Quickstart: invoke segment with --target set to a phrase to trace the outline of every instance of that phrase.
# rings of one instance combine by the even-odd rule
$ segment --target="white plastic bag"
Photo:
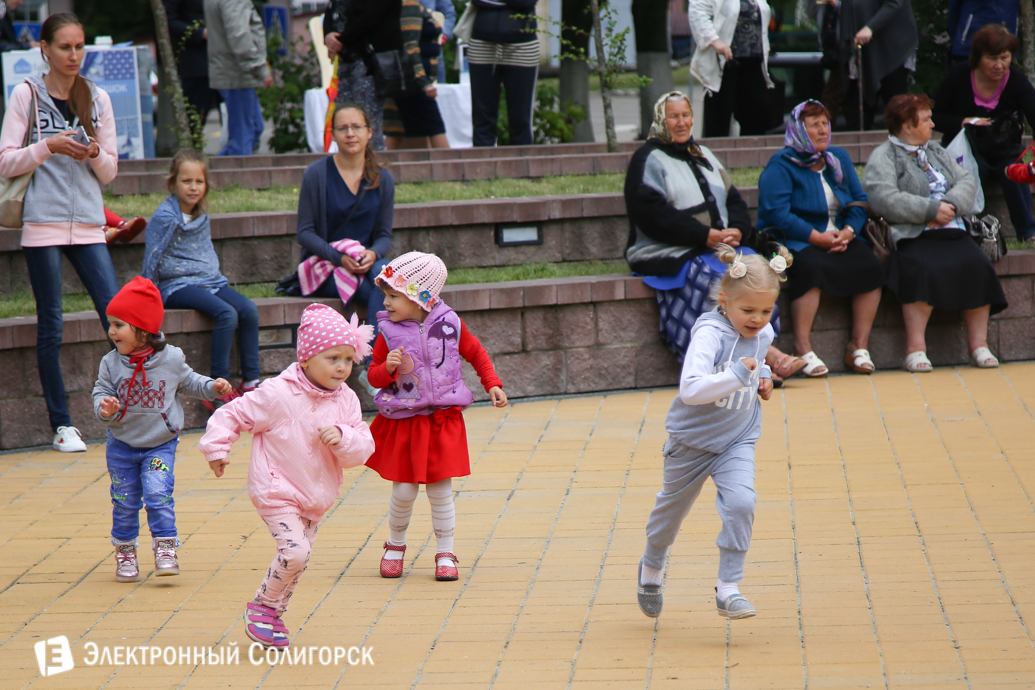
[[[969,214],[978,214],[984,210],[985,200],[978,169],[977,162],[973,154],[964,130],[962,128],[945,150],[969,173],[973,176],[976,182],[976,193],[974,205]]]

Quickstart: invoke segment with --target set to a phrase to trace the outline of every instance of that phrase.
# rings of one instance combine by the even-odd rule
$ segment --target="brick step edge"
[[[654,291],[642,283],[642,278],[624,274],[446,286],[441,293],[442,299],[458,312],[616,301],[654,297]],[[333,298],[277,297],[253,299],[259,309],[259,328],[294,327],[298,325],[303,309],[314,302],[328,305],[345,314],[345,310],[339,299]],[[93,311],[64,313],[63,344],[105,341],[107,337]],[[36,346],[36,315],[0,319],[0,350]],[[167,335],[211,331],[215,325],[211,318],[193,310],[170,310],[165,311],[163,330]]]

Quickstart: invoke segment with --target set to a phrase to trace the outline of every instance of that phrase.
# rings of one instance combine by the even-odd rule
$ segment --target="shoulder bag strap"
[[[32,143],[31,139],[34,125],[37,132],[40,132],[38,99],[35,86],[27,80],[24,81],[29,86],[31,95],[31,101],[30,112],[28,115],[28,124],[23,145],[23,149],[27,147]]]
[[[344,230],[352,219],[364,197],[368,188],[365,179],[361,177],[360,184],[360,190],[357,196],[354,204],[345,218],[340,227],[340,229]]]

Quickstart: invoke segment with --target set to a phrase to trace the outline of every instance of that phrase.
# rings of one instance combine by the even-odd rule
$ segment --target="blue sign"
[[[263,9],[263,20],[266,31],[268,45],[275,41],[281,46],[277,53],[280,55],[286,54],[289,43],[289,27],[288,10],[284,7],[266,5]]]
[[[14,22],[14,29],[19,39],[25,41],[39,41],[41,31],[42,23],[36,22]]]

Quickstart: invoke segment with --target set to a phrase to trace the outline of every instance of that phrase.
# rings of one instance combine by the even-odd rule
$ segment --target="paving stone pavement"
[[[660,453],[671,389],[517,403],[506,410],[475,406],[466,412],[474,473],[455,482],[460,581],[435,583],[429,508],[422,495],[417,501],[403,578],[385,581],[377,574],[391,485],[368,470],[347,470],[340,501],[324,520],[309,565],[285,618],[295,647],[370,647],[373,665],[334,663],[251,664],[241,615],[272,555],[273,542],[247,499],[248,442],[236,445],[226,477],[215,479],[197,449],[199,434],[184,434],[176,467],[181,576],[154,579],[144,533],[144,581],[130,585],[114,583],[108,488],[103,445],[74,456],[39,450],[0,456],[0,688],[495,688],[887,688],[1035,688],[1035,451],[1035,362],[990,370],[941,368],[925,376],[894,372],[793,381],[764,406],[764,430],[758,450],[755,534],[742,589],[760,611],[757,618],[728,622],[714,611],[718,521],[710,483],[684,526],[667,567],[665,612],[655,622],[635,607],[635,568],[644,546],[644,526],[661,479]],[[59,675],[41,676],[33,645],[67,635],[76,667]],[[239,649],[240,663],[226,666],[164,660],[165,647]],[[90,643],[98,647],[161,647],[164,659],[116,665],[110,657],[88,666]]]

